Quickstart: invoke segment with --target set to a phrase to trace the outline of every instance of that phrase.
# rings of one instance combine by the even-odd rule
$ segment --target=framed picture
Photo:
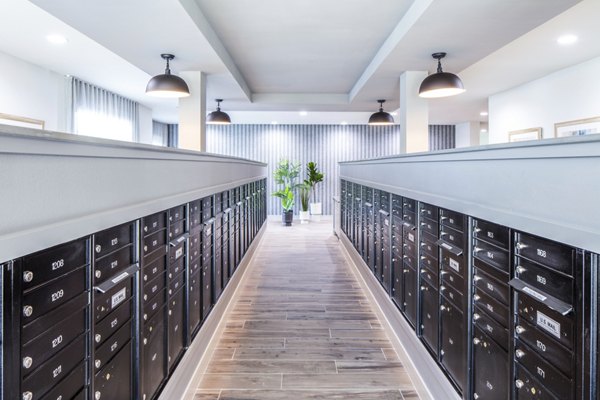
[[[584,135],[595,134],[600,133],[600,117],[594,117],[585,119],[570,121],[563,122],[555,124],[555,137],[560,137],[579,136]]]
[[[45,122],[43,120],[39,120],[26,117],[17,116],[13,115],[0,113],[0,124],[10,125],[15,126],[30,128],[39,129],[44,129]]]
[[[541,139],[542,135],[542,127],[535,127],[537,128],[532,128],[520,130],[512,131],[509,132],[509,142],[517,142],[533,140],[537,140]]]

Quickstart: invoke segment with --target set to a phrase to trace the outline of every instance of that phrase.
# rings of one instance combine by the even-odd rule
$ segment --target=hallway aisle
[[[226,317],[226,326],[200,383],[195,400],[213,400],[325,399],[414,400],[418,398],[410,379],[380,324],[375,313],[344,257],[337,239],[332,233],[331,220],[302,225],[296,223],[288,229],[275,221],[270,221],[261,243],[250,266],[235,305]]]

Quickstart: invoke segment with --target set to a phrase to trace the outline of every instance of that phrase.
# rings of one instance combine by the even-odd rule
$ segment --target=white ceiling
[[[598,27],[592,23],[600,17],[599,0],[587,0],[552,21],[545,23],[580,1],[574,0],[381,0],[374,2],[359,0],[126,0],[107,0],[100,2],[61,0],[30,0],[51,14],[47,14],[25,0],[3,0],[0,4],[0,50],[61,73],[73,74],[148,105],[161,120],[176,120],[176,102],[150,99],[143,93],[149,76],[162,72],[164,65],[158,55],[165,52],[175,53],[172,71],[201,70],[208,74],[208,98],[223,97],[225,111],[306,111],[366,112],[375,110],[377,98],[387,98],[386,110],[399,108],[399,76],[406,70],[435,70],[435,63],[430,54],[436,51],[448,51],[448,57],[443,62],[444,70],[459,73],[467,89],[466,95],[430,101],[431,123],[452,123],[480,119],[479,113],[490,95],[600,54]],[[555,37],[567,30],[578,33],[582,39],[575,49],[556,49]],[[69,38],[69,43],[61,49],[49,47],[41,38],[56,30]]]

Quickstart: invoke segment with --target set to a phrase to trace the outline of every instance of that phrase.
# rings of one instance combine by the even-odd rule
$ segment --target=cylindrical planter
[[[282,216],[282,221],[284,226],[291,226],[293,221],[293,210],[288,210],[290,211],[283,211]]]
[[[322,203],[318,202],[319,203],[310,203],[310,214],[313,215],[321,215],[322,213]]]
[[[309,211],[299,211],[299,218],[302,224],[304,224],[309,222],[310,216]]]

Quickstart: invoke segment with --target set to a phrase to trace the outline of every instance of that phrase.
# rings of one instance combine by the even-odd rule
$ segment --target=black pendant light
[[[389,125],[394,124],[394,120],[392,116],[388,113],[383,110],[383,103],[385,103],[385,100],[377,100],[380,105],[379,111],[371,115],[369,119],[368,125]]]
[[[217,110],[212,112],[207,116],[206,123],[209,124],[220,124],[224,125],[227,124],[231,124],[231,120],[228,114],[220,110],[220,103],[224,100],[220,99],[214,99],[217,103]]]
[[[174,59],[174,55],[170,54],[161,54],[161,56],[166,62],[166,66],[165,73],[153,77],[148,83],[146,89],[146,94],[156,97],[175,98],[186,97],[190,95],[189,89],[185,81],[181,78],[175,75],[172,75],[170,70],[169,63],[170,60]]]
[[[462,81],[457,75],[442,71],[441,62],[440,60],[446,56],[446,52],[440,52],[432,54],[433,58],[438,60],[437,72],[428,76],[428,77],[424,79],[419,88],[419,96],[426,98],[435,98],[446,97],[460,94],[465,92]]]

